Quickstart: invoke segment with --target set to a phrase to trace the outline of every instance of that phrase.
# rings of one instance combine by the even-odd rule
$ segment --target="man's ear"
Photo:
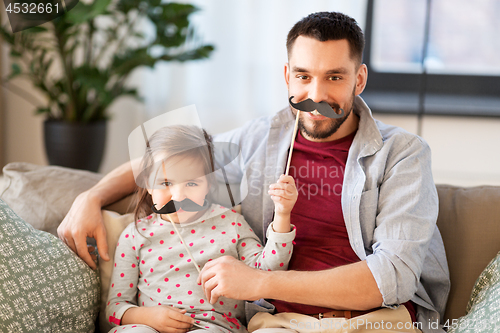
[[[356,79],[356,85],[355,94],[356,96],[361,94],[364,90],[366,86],[368,74],[367,67],[365,64],[361,64],[358,69]]]
[[[290,72],[289,63],[285,63],[284,68],[284,76],[287,87],[288,90],[289,87],[289,78]]]

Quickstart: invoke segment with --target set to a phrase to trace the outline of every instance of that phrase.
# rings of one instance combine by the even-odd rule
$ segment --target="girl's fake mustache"
[[[322,101],[318,103],[315,102],[309,98],[298,103],[293,103],[292,100],[294,96],[289,97],[289,102],[291,106],[298,110],[306,112],[311,112],[317,110],[320,114],[329,118],[340,118],[344,116],[344,110],[338,106],[342,114],[337,114],[333,108],[325,101]]]
[[[201,211],[208,208],[209,202],[205,199],[202,207],[189,199],[187,198],[181,201],[170,200],[169,202],[159,209],[156,209],[156,203],[151,208],[154,213],[161,214],[170,214],[174,213],[180,209],[181,209],[187,212],[194,212]]]

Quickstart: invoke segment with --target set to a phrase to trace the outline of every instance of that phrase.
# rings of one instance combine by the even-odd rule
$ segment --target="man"
[[[334,330],[339,327],[346,332],[367,332],[372,328],[403,332],[419,332],[410,325],[415,319],[421,323],[418,327],[425,332],[432,332],[443,315],[449,289],[449,280],[444,249],[439,232],[435,224],[438,210],[437,193],[432,179],[429,148],[423,140],[401,129],[383,124],[373,119],[369,109],[360,97],[367,80],[367,68],[361,61],[365,38],[354,20],[344,14],[323,12],[312,14],[298,22],[290,31],[287,39],[288,61],[283,72],[290,96],[295,103],[309,98],[317,103],[325,101],[336,111],[345,110],[345,116],[334,119],[327,118],[316,112],[300,114],[299,129],[291,162],[290,174],[296,179],[299,197],[292,213],[292,223],[297,227],[297,238],[288,272],[265,272],[249,268],[230,258],[221,257],[205,265],[199,279],[210,302],[215,303],[220,296],[245,300],[270,299],[277,309],[278,315],[257,314],[250,323],[250,329],[277,327],[285,332],[315,332],[315,323]],[[226,170],[232,181],[246,178],[250,195],[242,202],[242,213],[260,238],[273,218],[273,203],[268,194],[261,191],[275,181],[285,170],[296,111],[288,107],[274,116],[257,119],[239,129],[216,137],[216,141],[227,141],[239,144],[242,150],[241,167]],[[93,188],[79,196],[58,230],[60,237],[92,266],[85,244],[85,236],[95,237],[105,260],[107,249],[99,208],[132,192],[134,181],[129,165],[125,165],[112,172]],[[331,322],[323,318],[336,316]],[[92,216],[85,219],[83,212]]]

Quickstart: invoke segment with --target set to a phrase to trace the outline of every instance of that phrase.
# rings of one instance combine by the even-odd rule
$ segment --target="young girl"
[[[221,297],[216,304],[210,304],[197,281],[199,269],[208,261],[227,255],[240,259],[250,266],[265,270],[286,270],[292,251],[292,242],[296,231],[290,227],[290,214],[297,197],[297,192],[293,178],[282,176],[274,186],[275,191],[282,194],[271,196],[275,203],[275,221],[268,227],[266,247],[262,246],[258,238],[241,215],[212,202],[212,197],[216,187],[215,183],[212,142],[204,130],[193,126],[169,126],[159,130],[152,135],[141,167],[142,175],[135,180],[141,187],[138,192],[139,200],[135,211],[136,223],[132,223],[123,231],[117,244],[114,267],[106,311],[106,315],[112,325],[122,325],[118,328],[113,328],[109,333],[130,330],[137,332],[184,332],[189,330],[215,332],[247,332],[241,321],[244,316],[244,301],[229,299]]]

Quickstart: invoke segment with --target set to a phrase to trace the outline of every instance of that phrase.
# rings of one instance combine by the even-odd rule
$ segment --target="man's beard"
[[[329,137],[335,133],[346,120],[349,116],[353,110],[353,107],[355,95],[355,91],[353,89],[352,97],[350,103],[344,108],[345,112],[344,117],[334,119],[328,118],[323,120],[317,121],[313,124],[313,127],[308,129],[304,124],[303,117],[308,117],[304,112],[300,115],[298,124],[300,131],[308,137],[315,139],[324,139]],[[330,104],[330,106],[336,110],[340,107],[336,104]]]

